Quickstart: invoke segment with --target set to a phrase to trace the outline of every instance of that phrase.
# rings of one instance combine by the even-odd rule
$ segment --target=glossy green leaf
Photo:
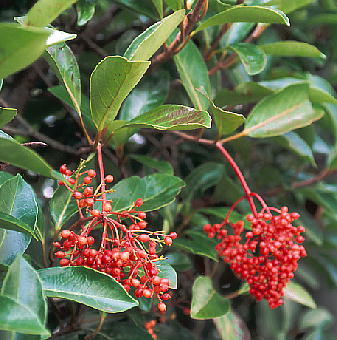
[[[151,127],[160,130],[188,130],[205,127],[210,128],[211,126],[211,119],[209,115],[206,111],[200,111],[195,109],[180,105],[162,105],[148,112],[144,113],[137,117],[126,123],[126,126],[132,126]]]
[[[148,167],[153,168],[157,170],[161,173],[165,173],[169,175],[173,175],[174,174],[174,170],[172,166],[169,162],[165,161],[160,161],[154,158],[147,156],[135,154],[128,156],[133,159]]]
[[[12,230],[29,234],[35,237],[35,230],[34,225],[28,225],[21,220],[18,219],[8,214],[7,214],[0,212],[0,228],[8,230]]]
[[[137,87],[133,89],[124,102],[121,108],[119,116],[119,120],[129,121],[143,113],[147,112],[163,104],[167,98],[169,93],[170,81],[169,73],[165,72],[156,71],[156,72],[145,77],[141,80]]]
[[[275,140],[280,144],[285,147],[286,147],[305,159],[309,162],[312,164],[310,165],[316,166],[315,160],[311,149],[307,143],[296,133],[292,131],[280,136],[276,137]]]
[[[30,148],[23,146],[19,143],[13,139],[4,138],[4,137],[0,135],[0,161],[12,164],[12,165],[28,170],[30,170],[38,174],[48,177],[55,178],[55,174],[53,173],[53,169],[47,164],[45,160],[40,157],[37,153]]]
[[[111,188],[115,191],[107,194],[108,199],[112,199],[112,207],[113,211],[121,211],[130,208],[138,198],[143,198],[144,203],[141,207],[141,211],[147,211],[156,210],[171,203],[180,192],[185,183],[180,178],[165,174],[154,174],[143,178],[136,176],[130,177],[119,182]]]
[[[76,34],[72,34],[62,31],[57,30],[52,28],[46,27],[45,29],[49,31],[50,33],[45,45],[50,46],[57,44],[63,43],[66,41],[75,39],[77,36]]]
[[[315,0],[295,0],[297,1],[289,0],[272,0],[264,4],[267,6],[276,6],[277,8],[285,13],[289,13],[294,11],[307,5],[313,2]]]
[[[137,301],[132,298],[124,289],[121,285],[110,276],[86,267],[54,267],[52,268],[42,269],[38,271],[40,277],[42,281],[44,291],[47,296],[69,299],[86,305],[96,309],[110,313],[122,312],[138,305]]]
[[[288,40],[290,41],[282,41],[260,45],[257,46],[267,54],[276,56],[297,57],[314,57],[323,58],[327,57],[314,46],[306,43]]]
[[[246,121],[244,133],[252,137],[269,137],[283,134],[292,130],[309,125],[314,121],[320,119],[322,115],[322,112],[314,110],[309,100],[309,90],[307,85],[303,84],[298,84],[294,85],[291,85],[275,94],[267,97],[257,104],[249,115]]]
[[[192,231],[188,231],[183,235],[186,237],[180,237],[174,241],[174,246],[181,248],[194,254],[204,256],[209,258],[215,261],[219,261],[218,260],[217,252],[215,250],[216,242],[212,239],[208,238],[208,237],[205,233],[191,230]]]
[[[211,86],[208,74],[208,69],[205,63],[204,59],[196,45],[190,40],[181,52],[174,56],[174,61],[176,65],[181,79],[184,87],[190,98],[195,108],[199,110],[207,110],[209,104],[208,99],[203,96],[197,89],[203,89],[207,93],[208,97],[211,97]]]
[[[172,266],[176,271],[180,271],[183,272],[188,270],[192,268],[192,262],[190,258],[187,254],[185,254],[182,252],[175,251],[173,252],[169,252],[169,253],[165,255],[166,259],[166,262]]]
[[[40,334],[45,336],[50,334],[44,327],[47,316],[47,308],[45,296],[42,289],[42,284],[36,271],[19,255],[9,268],[3,283],[0,296],[1,305],[0,318],[0,329],[19,332],[29,334]]]
[[[212,280],[206,276],[199,276],[194,282],[192,289],[191,318],[200,320],[216,318],[226,314],[229,312],[230,305],[229,301],[217,293],[213,286]]]
[[[95,12],[96,0],[78,0],[76,4],[77,16],[77,24],[78,26],[82,26],[86,24],[93,16]]]
[[[289,20],[285,14],[281,11],[269,7],[255,6],[234,6],[234,7],[219,13],[208,19],[200,24],[196,30],[199,31],[211,26],[220,25],[227,23],[243,22],[264,23],[275,23],[284,24],[289,26]]]
[[[81,115],[81,85],[79,69],[76,59],[70,48],[64,43],[49,47],[47,50],[51,58],[51,63],[57,71],[56,72],[59,78],[64,84],[76,110]]]
[[[243,41],[245,37],[249,36],[248,35],[251,31],[254,26],[254,23],[242,22],[238,22],[240,23],[233,23],[226,33],[225,33],[220,42],[220,46],[221,48],[225,48],[229,45],[237,43]]]
[[[65,10],[73,4],[77,0],[57,0],[59,1],[51,0],[38,0],[24,18],[23,24],[29,26],[43,27],[49,25],[55,19]]]
[[[107,57],[100,62],[95,68],[91,76],[90,83],[90,92],[91,96],[90,101],[91,112],[92,118],[99,131],[100,131],[114,120],[122,103],[131,90],[135,87],[146,71],[150,64],[150,62],[144,61],[129,61],[125,58],[118,56],[111,57]]]
[[[253,44],[245,43],[238,43],[229,46],[229,48],[233,50],[238,56],[244,67],[246,71],[249,75],[253,75],[258,74],[262,72],[266,66],[267,62],[267,57],[263,50],[260,47]]]
[[[183,0],[164,0],[169,8],[175,11],[179,10],[184,8],[184,4]]]
[[[156,265],[159,271],[158,276],[162,278],[168,278],[170,282],[170,288],[173,289],[177,289],[177,274],[173,267],[169,264],[165,261],[160,261],[156,263]]]
[[[215,318],[213,320],[220,336],[222,340],[243,340],[247,339],[247,335],[243,326],[243,321],[233,312],[231,311],[221,317]]]
[[[124,55],[126,59],[133,60],[147,60],[152,57],[152,56],[168,38],[183,19],[185,14],[185,10],[180,10],[166,17],[160,21],[151,26],[145,31],[137,37],[135,38],[126,51]]]
[[[17,114],[17,110],[12,108],[1,108],[0,106],[0,128],[1,128],[11,121],[15,116]]]
[[[15,23],[0,23],[0,39],[1,43],[0,58],[0,78],[5,78],[11,74],[16,72],[29,65],[39,57],[45,49],[47,40],[50,34],[49,30],[41,28],[29,27],[24,27]]]
[[[286,286],[284,290],[284,293],[285,297],[289,299],[314,309],[317,308],[315,301],[313,299],[309,293],[300,285],[294,282],[289,282]]]
[[[13,175],[9,173],[4,171],[0,171],[0,186],[9,179],[14,177]]]
[[[63,186],[60,186],[54,193],[53,197],[50,204],[50,210],[51,216],[55,225],[55,229],[58,230],[77,212],[78,208],[76,202],[72,197],[72,193]]]

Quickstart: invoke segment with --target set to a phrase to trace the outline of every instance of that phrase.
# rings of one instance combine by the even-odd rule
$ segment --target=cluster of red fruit
[[[139,197],[128,210],[117,212],[112,211],[112,201],[107,199],[105,185],[113,181],[113,177],[109,175],[105,177],[101,175],[101,183],[96,190],[88,186],[96,175],[94,170],[71,172],[66,165],[61,165],[60,172],[64,175],[65,181],[61,184],[66,186],[76,200],[79,209],[80,219],[68,230],[62,230],[60,234],[61,240],[53,243],[54,247],[59,249],[53,254],[58,258],[61,266],[86,266],[107,274],[111,276],[123,285],[126,291],[132,291],[137,298],[143,297],[151,298],[155,295],[159,301],[157,307],[160,312],[166,312],[166,305],[163,301],[171,298],[169,291],[170,284],[169,279],[160,277],[160,272],[156,263],[164,258],[157,256],[157,251],[164,245],[170,246],[177,235],[174,231],[166,236],[161,232],[147,231],[146,213],[137,209],[143,205],[143,200]],[[89,233],[99,228],[103,228],[102,236],[97,240]],[[98,248],[95,244],[98,240],[100,244]],[[86,215],[83,214],[82,208],[85,208]],[[74,174],[76,178],[68,178]],[[72,229],[80,228],[77,232]]]
[[[244,233],[244,237],[240,235],[244,232],[244,221],[240,221],[231,224],[227,217],[223,223],[212,225],[208,224],[204,226],[204,231],[207,232],[209,237],[216,237],[222,241],[216,246],[217,252],[230,266],[237,276],[246,281],[250,286],[250,293],[258,300],[266,299],[272,309],[279,306],[283,303],[282,299],[284,288],[290,279],[294,277],[294,272],[297,268],[299,259],[306,256],[305,248],[300,244],[304,242],[304,237],[299,234],[306,230],[303,226],[293,226],[292,222],[296,220],[301,216],[297,213],[288,213],[288,207],[282,207],[281,210],[273,208],[268,208],[267,212],[263,212],[252,215],[248,215],[246,219],[250,224],[251,230]],[[228,235],[228,231],[224,228],[226,224],[230,224],[234,233]],[[274,211],[278,214],[274,215],[270,211]]]
[[[144,326],[147,331],[152,337],[155,340],[157,339],[157,333],[156,335],[154,329],[157,323],[157,321],[155,320],[151,320],[146,322],[145,322]]]

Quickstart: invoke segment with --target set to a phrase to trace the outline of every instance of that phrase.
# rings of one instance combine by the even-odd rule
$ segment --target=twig
[[[103,312],[100,313],[100,318],[99,323],[97,327],[92,334],[88,335],[83,339],[85,340],[90,340],[94,339],[94,338],[100,331],[107,316],[107,314]]]
[[[316,183],[320,181],[326,177],[334,173],[336,173],[337,170],[335,170],[323,169],[320,173],[315,176],[311,178],[306,180],[293,183],[292,186],[293,189],[299,188],[301,187],[310,185]]]
[[[28,147],[33,147],[31,148],[38,147],[47,147],[48,145],[46,143],[42,142],[29,142],[21,144],[21,145]]]

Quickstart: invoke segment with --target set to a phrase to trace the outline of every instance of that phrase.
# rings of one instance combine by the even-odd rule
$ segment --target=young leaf
[[[53,173],[53,169],[47,164],[45,160],[40,157],[36,152],[31,149],[27,147],[23,146],[13,139],[4,138],[4,136],[0,135],[0,161],[5,162],[24,169],[30,170],[47,177],[55,178],[55,174]]]
[[[17,110],[12,108],[1,108],[0,106],[0,128],[1,128],[11,121],[15,116],[17,114]]]
[[[78,113],[81,114],[81,85],[79,69],[76,59],[71,50],[65,43],[62,43],[49,47],[47,51],[52,59],[48,58],[52,66],[56,69],[56,73],[64,84],[67,90],[75,108]]]
[[[211,128],[211,119],[209,115],[206,111],[199,111],[185,106],[179,105],[162,105],[148,112],[144,113],[137,117],[126,123],[125,126],[134,126],[151,127],[160,130],[189,130],[204,127]]]
[[[160,47],[167,39],[181,22],[183,19],[185,14],[185,10],[180,10],[166,17],[160,21],[151,26],[145,31],[133,40],[133,41],[125,52],[124,57],[130,60],[148,60]]]
[[[0,79],[5,78],[11,74],[16,72],[29,65],[39,57],[45,49],[47,40],[50,35],[50,31],[42,28],[28,27],[24,27],[15,23],[0,23],[0,38],[1,42],[0,59],[1,68],[0,71]]]
[[[212,280],[206,276],[199,276],[194,282],[192,289],[191,318],[202,320],[209,319],[219,317],[228,313],[230,306],[229,301],[217,293],[213,286]]]
[[[320,119],[323,113],[314,110],[309,100],[309,90],[307,85],[303,84],[297,84],[289,86],[275,94],[267,97],[257,104],[247,118],[243,134],[258,138],[261,137],[268,137],[280,135],[292,130],[309,125],[314,121]]]
[[[63,298],[75,301],[105,312],[112,313],[122,312],[138,305],[138,302],[131,297],[118,282],[108,275],[86,267],[54,267],[39,270],[38,272],[42,282],[45,293],[48,297],[54,297]]]
[[[90,92],[91,96],[90,100],[91,114],[94,122],[99,131],[103,130],[107,126],[114,120],[123,101],[130,92],[137,84],[144,74],[149,66],[151,62],[143,61],[129,61],[125,58],[118,56],[111,57],[107,57],[100,62],[95,68],[90,79]]]
[[[257,46],[267,54],[276,56],[297,57],[316,57],[325,59],[327,57],[322,53],[314,46],[306,43],[288,40],[290,41],[282,41],[271,43],[260,45]]]
[[[37,273],[21,256],[18,256],[9,268],[3,283],[0,296],[1,305],[0,314],[0,329],[28,334],[40,334],[46,336],[50,336],[44,325],[47,317],[47,307],[44,292],[43,294],[42,285]]]
[[[156,210],[171,203],[180,192],[185,183],[180,178],[165,174],[155,174],[141,178],[137,176],[133,176],[126,179],[122,180],[113,187],[114,192],[107,194],[107,198],[112,201],[112,207],[113,211],[121,211],[130,208],[138,198],[143,198],[144,203],[141,207],[141,211],[147,211]]]
[[[222,25],[226,23],[244,22],[263,23],[275,23],[284,24],[290,26],[288,17],[281,11],[273,8],[258,6],[234,6],[234,7],[219,13],[210,18],[203,22],[197,27],[196,32],[200,31],[208,27],[218,25]]]
[[[175,63],[184,87],[190,98],[194,106],[198,110],[207,110],[209,103],[207,98],[206,98],[198,91],[195,89],[202,89],[206,92],[209,97],[211,97],[211,86],[208,74],[208,69],[202,56],[200,51],[192,41],[189,41],[182,51],[181,50],[178,54],[174,56],[174,61]]]
[[[78,26],[82,26],[86,24],[93,16],[95,12],[96,0],[78,0],[76,4],[77,16],[77,24]]]
[[[38,0],[35,4],[29,11],[23,20],[23,24],[27,26],[43,27],[49,25],[53,21],[65,10],[73,4],[77,0],[57,0],[59,1],[51,0]]]
[[[286,286],[284,290],[284,293],[285,297],[289,299],[314,309],[317,308],[315,301],[313,299],[309,293],[300,285],[294,282],[289,282]]]
[[[264,69],[267,63],[267,57],[263,50],[257,46],[253,44],[245,43],[239,43],[231,45],[227,47],[231,49],[237,54],[241,61],[246,71],[249,75],[253,75],[261,73]]]

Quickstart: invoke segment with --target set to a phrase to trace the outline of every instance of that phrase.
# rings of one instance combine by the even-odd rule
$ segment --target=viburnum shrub
[[[222,223],[212,225],[206,223],[204,230],[210,238],[216,237],[219,241],[216,247],[217,252],[236,274],[250,285],[249,293],[258,300],[266,299],[272,309],[282,305],[285,285],[294,277],[293,273],[298,267],[297,263],[300,258],[306,256],[305,248],[300,244],[304,242],[304,237],[300,235],[306,229],[302,226],[294,226],[293,222],[301,216],[297,212],[289,213],[287,207],[276,208],[267,206],[263,199],[256,193],[251,192],[240,169],[224,147],[218,142],[217,147],[233,168],[246,194],[232,205]],[[246,217],[247,227],[242,219],[234,223],[229,222],[230,214],[243,199],[248,201],[252,214]],[[258,213],[254,201],[254,197],[262,206],[262,210]],[[231,226],[231,231],[227,231],[227,226]]]
[[[160,271],[155,264],[164,258],[157,254],[161,249],[163,245],[172,246],[172,240],[178,236],[174,231],[165,236],[162,231],[147,231],[146,213],[139,209],[143,204],[143,199],[139,197],[129,209],[118,212],[113,211],[113,201],[106,198],[109,191],[106,186],[113,182],[113,175],[105,175],[102,157],[102,145],[98,143],[97,152],[100,180],[100,184],[95,188],[90,185],[96,176],[96,171],[92,169],[86,170],[80,167],[75,171],[70,171],[64,163],[60,168],[60,172],[64,177],[64,181],[59,181],[59,185],[64,185],[71,193],[78,206],[79,220],[73,224],[71,228],[62,230],[59,235],[62,242],[56,241],[52,244],[57,250],[54,254],[61,266],[85,266],[106,273],[122,284],[127,293],[132,287],[135,297],[151,298],[155,295],[159,301],[157,307],[160,312],[166,312],[166,305],[163,301],[169,300],[172,296],[169,292],[170,283],[169,279],[159,277]],[[103,229],[100,238],[95,238],[90,234],[97,229]]]

